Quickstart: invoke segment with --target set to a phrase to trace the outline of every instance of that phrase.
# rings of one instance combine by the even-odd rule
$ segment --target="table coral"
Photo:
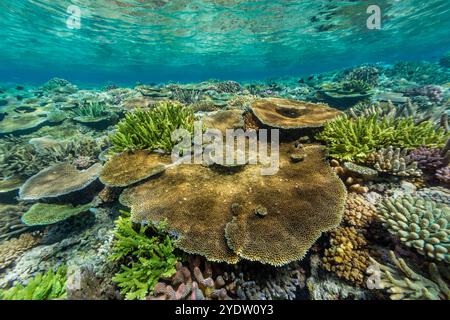
[[[398,198],[385,198],[380,205],[380,213],[384,224],[391,233],[398,236],[407,246],[415,248],[420,253],[428,257],[437,261],[444,261],[450,264],[450,255],[448,251],[450,243],[450,208],[448,204],[440,203],[417,196],[406,195]]]
[[[429,279],[417,273],[410,268],[403,259],[399,258],[391,250],[390,255],[393,264],[389,266],[383,265],[371,258],[372,270],[379,270],[379,283],[374,283],[380,287],[378,289],[385,289],[389,294],[391,300],[446,300],[450,299],[450,290],[441,275],[438,267],[433,263],[428,264],[428,269],[431,279]],[[378,277],[375,273],[374,277]],[[445,273],[448,275],[448,271]]]
[[[84,171],[78,171],[75,166],[68,163],[60,163],[43,170],[26,181],[20,189],[19,194],[20,199],[33,201],[50,198],[55,198],[85,189],[95,181],[98,177],[102,168],[101,164],[96,164]]]
[[[228,174],[198,165],[183,165],[166,170],[165,175],[124,191],[120,198],[121,203],[131,208],[133,220],[137,222],[160,221],[167,218],[168,229],[178,236],[177,246],[187,252],[205,256],[208,260],[235,263],[241,258],[258,261],[274,265],[282,265],[302,258],[321,233],[334,227],[340,223],[344,207],[346,192],[343,184],[323,159],[324,155],[322,147],[316,146],[305,147],[307,157],[302,163],[291,163],[289,151],[293,148],[289,145],[280,145],[280,171],[274,176],[262,176],[260,170],[262,165],[247,165],[240,171]],[[268,213],[265,217],[256,216],[254,212],[258,206],[264,206]],[[241,210],[231,210],[236,204]]]
[[[369,254],[365,247],[367,243],[364,237],[358,233],[356,229],[352,227],[340,227],[330,233],[330,247],[324,251],[323,265],[326,270],[334,273],[339,277],[352,282],[357,285],[363,285],[365,277],[365,273],[369,265]]]
[[[28,226],[38,226],[49,225],[57,223],[65,220],[69,218],[85,212],[89,211],[92,205],[88,204],[75,207],[71,205],[48,204],[42,203],[37,203],[32,206],[22,217],[21,219],[24,224]]]
[[[251,110],[261,123],[267,126],[275,128],[286,129],[317,128],[322,127],[326,121],[332,120],[342,113],[341,112],[324,104],[316,104],[308,102],[274,98],[263,99],[257,100],[251,104]]]
[[[372,222],[377,219],[377,215],[376,208],[372,204],[365,200],[363,196],[353,193],[349,193],[347,197],[343,220],[347,224],[354,227],[359,228],[365,228],[369,227]]]

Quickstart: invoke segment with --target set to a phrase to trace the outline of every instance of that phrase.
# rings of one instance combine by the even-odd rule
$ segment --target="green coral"
[[[53,204],[37,203],[32,206],[22,217],[22,221],[25,225],[30,226],[38,226],[49,225],[57,223],[84,212],[86,212],[92,207],[91,203],[75,207],[71,205],[61,204]]]
[[[44,274],[38,274],[33,278],[24,286],[20,284],[16,284],[12,287],[6,290],[0,290],[0,300],[47,300],[62,299],[66,298],[67,267],[61,266],[54,272],[53,270],[49,270]]]
[[[166,223],[153,224],[145,226],[141,225],[137,227],[133,225],[129,213],[122,212],[123,216],[116,221],[116,225],[115,240],[110,257],[112,261],[122,263],[121,270],[113,277],[113,281],[117,283],[121,290],[121,292],[127,300],[144,299],[154,288],[160,278],[168,278],[177,272],[175,266],[179,259],[174,252],[175,248],[173,239],[165,233],[166,227]]]
[[[73,113],[76,117],[91,118],[98,118],[107,115],[106,105],[104,103],[96,102],[85,102],[82,106],[74,110]]]
[[[390,198],[384,199],[380,205],[380,212],[385,225],[392,234],[399,236],[400,240],[410,247],[416,248],[418,252],[434,260],[450,263],[450,256],[449,252],[450,246],[450,208],[447,204],[440,203],[417,196],[408,195],[397,198]]]
[[[389,117],[380,117],[376,114],[369,116],[365,116],[355,119],[345,116],[339,117],[327,123],[322,132],[318,134],[317,138],[327,143],[330,154],[333,158],[341,160],[350,161],[364,162],[369,155],[379,149],[391,146],[409,149],[413,149],[421,146],[436,147],[440,147],[444,145],[446,140],[450,135],[441,129],[436,130],[431,122],[425,121],[419,124],[415,124],[413,118],[401,118],[397,119]]]
[[[403,259],[399,258],[398,259],[391,250],[390,255],[393,265],[389,266],[382,265],[370,257],[373,266],[372,270],[376,268],[380,271],[379,288],[386,290],[389,294],[391,300],[441,300],[450,299],[450,291],[440,272],[443,272],[444,276],[448,279],[448,271],[444,269],[440,270],[436,264],[432,263],[428,264],[428,270],[431,277],[431,280],[413,271],[406,263]]]
[[[192,108],[183,105],[177,102],[166,101],[158,103],[152,110],[141,110],[139,109],[132,113],[128,113],[123,121],[118,123],[116,133],[112,135],[111,139],[113,151],[117,152],[141,150],[148,150],[161,149],[170,152],[177,142],[172,141],[171,135],[175,129],[185,129],[192,134],[194,130],[194,113]]]

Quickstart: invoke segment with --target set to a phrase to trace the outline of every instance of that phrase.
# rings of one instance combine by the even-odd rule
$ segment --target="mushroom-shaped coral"
[[[25,225],[30,226],[41,226],[54,224],[65,220],[69,218],[88,211],[92,206],[90,203],[88,204],[75,207],[71,205],[47,204],[41,203],[37,203],[32,206],[22,217],[22,221]]]
[[[421,176],[422,174],[421,170],[418,167],[418,163],[411,158],[407,156],[408,152],[406,149],[395,148],[391,146],[387,148],[383,148],[372,154],[368,157],[368,161],[374,163],[374,167],[377,171],[391,174],[397,176]]]
[[[449,252],[450,242],[450,208],[448,205],[429,200],[416,196],[407,195],[399,198],[390,198],[384,199],[380,205],[380,211],[385,225],[391,233],[400,237],[400,240],[410,247],[416,248],[418,252],[435,260],[450,263],[450,256]]]
[[[326,105],[322,104],[316,104],[308,102],[274,98],[259,99],[251,104],[251,110],[261,123],[267,126],[275,128],[286,129],[319,128],[323,126],[326,122],[335,118],[341,114],[341,112]]]
[[[323,265],[326,270],[334,273],[339,277],[347,280],[359,285],[363,284],[365,277],[365,273],[369,265],[369,255],[365,247],[367,243],[364,237],[359,234],[355,228],[351,227],[341,227],[331,232],[330,239],[330,243],[331,247],[325,250],[325,255],[323,259]]]
[[[165,170],[166,166],[163,162],[169,161],[162,156],[156,153],[151,153],[147,151],[137,151],[135,152],[126,152],[114,156],[105,164],[100,175],[100,181],[108,187],[126,187],[161,173]]]
[[[372,204],[365,200],[363,196],[353,193],[348,193],[347,199],[343,218],[344,222],[351,226],[359,228],[366,228],[377,218],[376,209]]]
[[[102,167],[100,164],[96,164],[86,170],[82,171],[77,170],[76,167],[68,163],[60,163],[43,170],[27,180],[19,190],[19,196],[21,200],[28,201],[36,201],[41,199],[54,198],[67,195],[84,189],[93,183],[98,177]]]
[[[123,204],[131,207],[133,221],[138,222],[149,222],[167,219],[168,229],[178,235],[177,246],[187,252],[204,256],[211,261],[235,263],[241,258],[274,265],[283,265],[303,257],[322,232],[332,229],[340,223],[344,207],[346,193],[344,185],[324,160],[323,148],[316,146],[305,147],[307,156],[303,162],[293,163],[290,158],[291,145],[280,145],[280,171],[274,176],[265,176],[260,174],[261,165],[249,165],[231,175],[199,165],[183,165],[167,170],[163,176],[125,190],[119,199]],[[261,206],[267,209],[267,216],[255,215],[255,209]]]

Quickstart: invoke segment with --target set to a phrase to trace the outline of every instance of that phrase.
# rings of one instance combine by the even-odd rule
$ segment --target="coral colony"
[[[0,100],[0,300],[146,300],[152,305],[158,300],[450,300],[450,54],[441,45],[433,61],[411,61],[407,55],[395,62],[389,55],[373,58],[381,42],[353,48],[352,31],[360,40],[388,24],[382,43],[393,45],[384,51],[394,51],[400,33],[393,22],[379,20],[384,14],[405,27],[407,22],[395,14],[406,4],[396,1],[388,13],[353,0],[344,6],[316,3],[308,10],[301,1],[291,1],[289,11],[275,17],[252,1],[256,21],[241,6],[227,5],[232,24],[221,13],[225,5],[205,6],[205,18],[195,22],[195,34],[189,33],[190,27],[173,29],[173,18],[180,9],[192,13],[192,1],[150,1],[146,6],[129,3],[128,11],[99,0],[93,9],[96,24],[76,6],[61,10],[58,1],[37,0],[42,14],[49,5],[70,16],[51,37],[58,47],[48,44],[58,56],[38,50],[37,56],[50,59],[39,63],[25,59],[33,50],[13,52],[11,59],[19,56],[30,76],[19,82],[21,72],[0,72]],[[64,74],[69,80],[48,77],[47,71],[31,78],[34,66],[43,64],[54,77],[61,58],[70,69],[93,69],[99,78],[110,76],[112,81],[100,85],[80,79],[77,71]],[[110,24],[107,31],[115,34],[113,44],[92,31],[123,16],[138,24],[131,35]],[[310,38],[287,30],[303,7]],[[213,309],[180,304],[175,314],[209,316]],[[199,59],[210,70],[227,70],[216,77],[225,80],[193,78],[205,71],[190,65]],[[448,28],[448,21],[435,11],[436,1],[421,1],[420,8]],[[68,62],[63,44],[74,36],[87,47],[75,46]],[[431,52],[429,27],[425,35],[409,40]],[[353,17],[370,16],[362,31],[352,30]],[[141,29],[135,17],[145,20],[149,13],[156,28]],[[137,70],[156,70],[150,76],[134,83]],[[178,66],[188,78],[160,79],[164,74],[176,74]],[[368,63],[349,61],[357,50]],[[266,66],[268,77],[257,76],[258,66]],[[308,68],[295,67],[294,61],[307,60]],[[278,13],[278,0],[265,4]],[[239,24],[239,39],[234,37],[233,24]],[[11,52],[0,43],[3,58]],[[95,47],[85,38],[85,33],[93,36]],[[8,33],[13,30],[0,22],[0,28]],[[252,77],[238,77],[250,69]],[[161,30],[156,40],[150,30]],[[32,82],[45,77],[41,84]]]

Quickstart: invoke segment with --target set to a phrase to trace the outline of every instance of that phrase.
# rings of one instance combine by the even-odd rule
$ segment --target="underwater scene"
[[[0,300],[450,300],[450,1],[444,0],[70,0],[0,0]]]

